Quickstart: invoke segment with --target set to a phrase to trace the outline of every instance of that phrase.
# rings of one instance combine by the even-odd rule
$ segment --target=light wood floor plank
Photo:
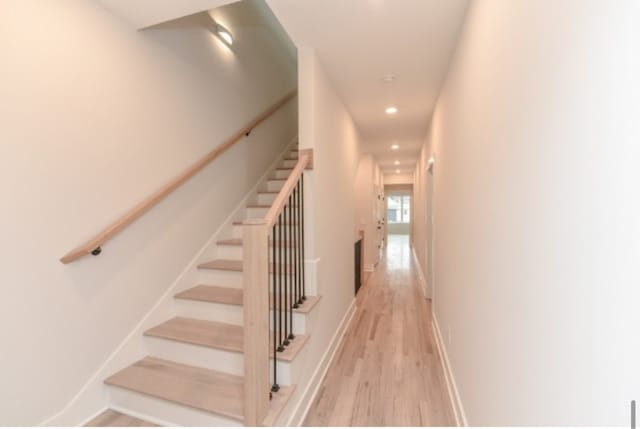
[[[420,288],[407,238],[390,237],[386,252],[381,261],[360,291],[357,298],[357,309],[349,328],[305,421],[305,426],[451,426],[455,424],[442,369],[431,327],[432,317],[430,301],[426,300]]]

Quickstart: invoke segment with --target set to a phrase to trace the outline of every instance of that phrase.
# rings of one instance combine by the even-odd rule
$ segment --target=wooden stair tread
[[[243,242],[241,238],[230,238],[232,239],[227,239],[219,240],[215,243],[218,245],[229,246],[241,246]]]
[[[198,269],[215,270],[238,272],[243,272],[243,260],[216,259],[206,262],[202,263],[198,265]],[[281,274],[293,274],[292,264],[280,264]],[[272,273],[273,271],[273,267],[272,263],[269,263],[269,272]]]
[[[234,271],[241,272],[243,269],[243,262],[240,260],[235,260],[218,259],[202,263],[198,265],[198,269],[212,269],[228,271]]]
[[[233,224],[235,226],[241,226],[244,224],[242,220],[237,220],[239,221],[233,221],[232,225]],[[298,225],[298,223],[286,222],[282,222],[282,224],[287,225]]]
[[[234,288],[215,286],[199,285],[181,292],[175,295],[175,298],[216,303],[235,305],[242,305],[243,299],[243,290],[238,288]]]
[[[199,285],[181,292],[175,295],[176,298],[183,299],[225,304],[242,306],[243,300],[243,290],[238,288],[233,288],[217,286]],[[320,300],[321,296],[308,296],[302,305],[292,310],[296,313],[308,314]]]
[[[93,427],[154,427],[159,425],[157,425],[138,418],[134,417],[109,409],[108,409],[90,421],[84,426]]]
[[[106,379],[106,384],[127,389],[208,412],[221,415],[241,421],[243,420],[243,377],[223,373],[202,368],[185,365],[174,362],[152,357],[146,357]]]
[[[217,245],[228,246],[242,246],[243,244],[243,239],[241,238],[232,238],[230,239],[226,239],[217,241],[216,243]],[[293,247],[296,245],[296,241],[284,241],[283,239],[282,243],[284,243],[288,244],[288,247]],[[276,243],[280,244],[280,241],[276,241]]]
[[[244,330],[242,326],[204,320],[176,317],[146,331],[144,335],[206,347],[220,349],[240,353],[244,352]],[[298,335],[284,351],[277,353],[277,359],[288,362],[292,361],[302,348],[308,339],[308,335]],[[272,346],[270,346],[270,354],[273,358],[272,351]],[[270,333],[270,342],[274,334]]]

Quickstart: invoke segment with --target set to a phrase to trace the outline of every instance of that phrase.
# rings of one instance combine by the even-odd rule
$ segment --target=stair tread
[[[247,205],[247,208],[269,208],[272,206],[269,204],[251,204]]]
[[[217,286],[199,285],[181,292],[175,295],[175,298],[217,303],[236,305],[242,305],[243,299],[243,290],[238,288],[233,288]]]
[[[242,289],[217,286],[199,285],[181,292],[175,295],[176,298],[181,299],[193,300],[207,302],[241,306],[243,302],[243,293]],[[308,314],[320,300],[321,296],[308,296],[302,305],[292,311],[297,313]]]
[[[232,246],[242,246],[243,244],[243,239],[241,238],[233,238],[229,239],[226,239],[220,240],[216,242],[217,245]],[[282,243],[287,243],[288,247],[292,247],[296,245],[296,241],[284,241],[283,239]],[[280,241],[276,241],[276,243],[280,243]]]
[[[206,262],[204,262],[198,265],[198,269],[211,270],[216,270],[238,272],[243,272],[243,260],[216,259]],[[283,274],[293,274],[292,264],[280,264],[280,268]],[[269,272],[272,273],[273,271],[273,267],[271,263],[269,263]]]
[[[202,368],[185,365],[174,362],[152,357],[147,357],[122,370],[106,379],[105,384],[120,387],[208,412],[222,415],[237,420],[243,421],[243,377],[223,373]]]
[[[159,426],[141,419],[124,414],[114,410],[108,409],[90,421],[84,426],[93,427],[152,427]]]
[[[205,320],[176,317],[146,331],[144,335],[207,347],[242,353],[244,349],[244,331],[243,326]],[[277,354],[278,360],[291,362],[302,348],[308,337],[307,335],[298,335],[284,351]]]
[[[234,221],[231,223],[235,226],[239,226],[243,225],[243,221],[241,220],[236,220],[238,221]],[[282,222],[282,224],[287,225],[298,225],[298,223],[284,222]]]
[[[241,260],[235,260],[218,259],[206,262],[197,265],[199,269],[214,269],[228,271],[236,271],[241,272],[243,269],[243,264]]]

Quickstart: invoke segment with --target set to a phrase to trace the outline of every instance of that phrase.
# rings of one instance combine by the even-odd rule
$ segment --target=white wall
[[[300,373],[309,377],[298,385],[292,401],[299,407],[294,423],[299,423],[319,384],[340,334],[341,323],[349,320],[349,309],[353,309],[355,273],[354,258],[356,203],[354,194],[360,151],[360,141],[358,132],[349,114],[326,75],[312,48],[298,44],[299,71],[300,123],[300,148],[314,148],[314,169],[305,174],[305,205],[306,238],[307,280],[308,284],[317,286],[310,293],[320,295],[321,300],[311,315],[315,321],[309,333],[310,337],[305,346],[305,369]]]
[[[387,173],[388,174],[384,174],[384,185],[391,184],[393,185],[398,184],[413,184],[413,174],[394,174],[396,173],[391,174]]]
[[[4,204],[0,216],[2,301],[0,315],[2,330],[2,382],[0,386],[0,425],[36,425],[61,410],[156,301],[296,133],[296,105],[294,101],[186,185],[104,247],[102,255],[64,266],[58,260],[64,253],[99,230],[209,150],[296,85],[294,66],[267,30],[258,28],[251,11],[238,4],[219,10],[238,39],[231,51],[212,36],[199,16],[140,32],[102,8],[98,3],[81,0],[38,1],[22,0],[4,3],[0,21],[0,50],[3,59],[0,77],[0,191]]]
[[[417,190],[424,189],[424,171],[428,157],[435,153],[435,312],[469,425],[628,425],[630,400],[640,398],[640,313],[637,308],[640,298],[640,204],[638,197],[640,146],[640,55],[640,2],[623,0],[613,3],[595,0],[477,1],[473,3],[437,105],[416,174]]]

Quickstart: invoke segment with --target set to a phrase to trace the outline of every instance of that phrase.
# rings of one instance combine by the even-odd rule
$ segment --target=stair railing
[[[261,426],[268,412],[271,396],[280,390],[277,374],[277,355],[284,352],[295,338],[293,331],[293,310],[303,304],[306,298],[305,290],[304,243],[304,171],[313,168],[313,153],[311,149],[300,150],[297,163],[264,218],[246,220],[243,224],[243,261],[244,355],[245,363],[244,404],[245,426]],[[269,365],[270,355],[273,360]]]
[[[248,137],[251,131],[272,115],[298,94],[296,89],[283,97],[236,132],[224,142],[206,154],[176,177],[128,211],[115,221],[103,229],[92,238],[65,254],[60,260],[64,264],[70,263],[90,254],[96,256],[102,252],[102,246],[132,223],[143,215],[204,168],[246,136]]]

